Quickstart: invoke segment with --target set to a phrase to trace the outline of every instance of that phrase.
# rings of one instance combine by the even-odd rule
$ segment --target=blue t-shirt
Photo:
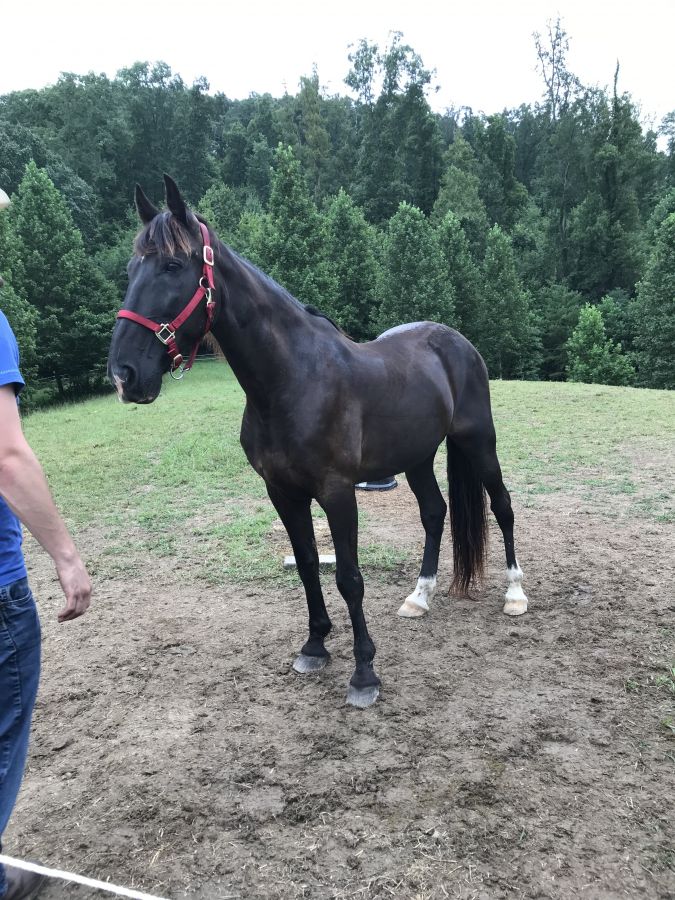
[[[21,524],[0,495],[0,586],[4,586],[27,576],[21,547],[22,541]],[[15,336],[4,314],[0,310],[0,386],[12,384],[17,395],[25,384],[19,370],[19,351]]]

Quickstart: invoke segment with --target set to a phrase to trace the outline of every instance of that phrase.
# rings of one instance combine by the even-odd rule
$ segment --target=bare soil
[[[534,508],[517,510],[517,546],[531,612],[515,621],[500,613],[506,585],[499,534],[492,530],[489,574],[475,601],[448,598],[450,548],[444,546],[439,592],[426,619],[400,620],[395,611],[416,582],[417,561],[390,573],[366,572],[366,612],[377,650],[376,666],[384,684],[379,702],[364,712],[343,704],[353,661],[347,612],[329,573],[323,578],[334,627],[331,664],[317,676],[296,676],[289,665],[305,638],[306,610],[300,588],[285,584],[203,587],[196,571],[171,559],[149,560],[142,578],[98,583],[93,611],[77,624],[56,625],[59,591],[47,560],[29,543],[33,587],[42,607],[44,666],[27,775],[6,839],[6,852],[172,898],[466,898],[675,897],[675,736],[663,722],[674,716],[674,696],[658,678],[675,658],[675,543],[672,526],[586,508],[573,496],[548,495]],[[405,483],[391,493],[359,495],[360,507],[369,511],[363,541],[395,537],[398,546],[421,548],[422,534],[414,501]],[[52,881],[42,900],[91,896],[82,888]],[[273,530],[269,550],[281,558],[287,550]],[[82,535],[85,554],[105,538]]]

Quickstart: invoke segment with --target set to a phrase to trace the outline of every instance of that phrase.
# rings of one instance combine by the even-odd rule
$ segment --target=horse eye
[[[168,261],[165,267],[166,271],[171,271],[173,272],[181,270],[183,268],[182,263],[177,260],[173,259]]]

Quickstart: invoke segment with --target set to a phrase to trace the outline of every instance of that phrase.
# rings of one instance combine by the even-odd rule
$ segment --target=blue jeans
[[[41,631],[36,606],[26,578],[0,588],[0,840],[10,817],[22,780],[28,747],[31,719],[39,682]],[[0,864],[0,899],[6,891],[4,868]]]

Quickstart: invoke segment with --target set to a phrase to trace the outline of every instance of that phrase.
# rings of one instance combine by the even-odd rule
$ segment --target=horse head
[[[108,375],[123,402],[152,403],[160,393],[162,378],[167,371],[180,372],[190,367],[200,341],[209,330],[215,313],[215,294],[213,278],[213,257],[208,230],[189,209],[174,181],[164,174],[167,210],[159,211],[136,184],[135,205],[143,225],[134,242],[134,253],[127,267],[129,283],[113,334],[108,359]]]

